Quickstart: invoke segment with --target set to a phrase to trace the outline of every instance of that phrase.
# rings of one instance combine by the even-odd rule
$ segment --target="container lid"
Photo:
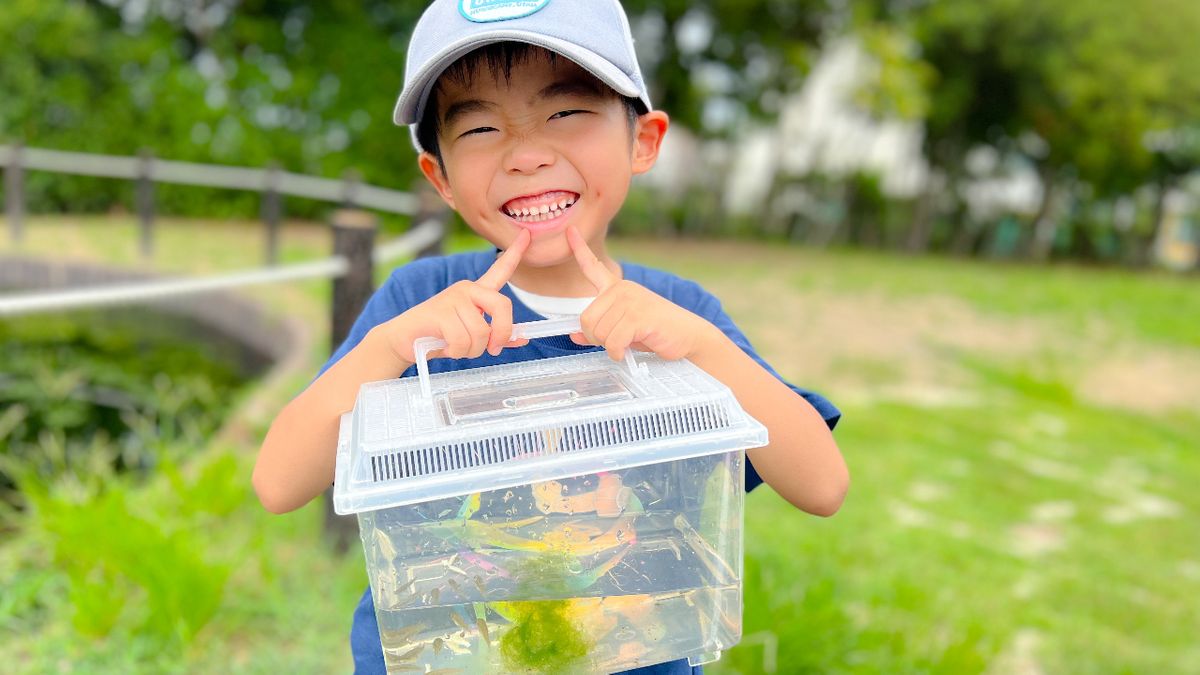
[[[349,514],[537,482],[766,445],[767,430],[741,409],[730,389],[687,360],[669,361],[644,353],[618,364],[601,351],[576,355],[427,375],[422,363],[420,378],[402,378],[362,384],[354,409],[342,416],[336,460],[334,503],[336,513]]]

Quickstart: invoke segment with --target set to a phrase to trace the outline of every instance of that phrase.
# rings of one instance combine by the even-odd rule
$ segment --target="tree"
[[[1038,210],[1027,230],[1027,252],[1038,260],[1049,256],[1057,228],[1050,207],[1062,181],[1076,179],[1088,183],[1099,196],[1121,195],[1152,179],[1156,163],[1144,140],[1149,132],[1175,129],[1200,116],[1200,87],[1188,74],[1200,57],[1200,5],[1186,0],[1150,0],[1135,6],[1119,0],[1096,0],[1084,4],[1067,0],[978,0],[974,2],[931,3],[912,9],[886,2],[875,5],[875,13],[912,24],[912,32],[921,47],[920,56],[937,74],[926,124],[926,153],[931,165],[944,172],[953,192],[967,150],[980,143],[1021,154],[1037,168],[1044,190]],[[921,249],[927,242],[928,228],[916,224],[909,242]]]

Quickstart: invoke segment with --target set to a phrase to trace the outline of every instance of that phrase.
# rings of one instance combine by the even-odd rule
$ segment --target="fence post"
[[[428,182],[422,180],[415,185],[411,192],[418,197],[418,211],[412,216],[410,227],[417,227],[429,220],[438,220],[443,226],[442,232],[438,239],[417,252],[415,257],[420,258],[441,255],[444,251],[444,243],[447,231],[450,225],[450,211],[438,194]]]
[[[23,239],[24,196],[23,165],[23,145],[18,142],[13,144],[10,160],[5,170],[5,195],[6,219],[8,220],[11,240],[14,246],[20,244]]]
[[[342,202],[344,208],[351,209],[355,208],[360,183],[362,179],[360,174],[355,169],[347,169],[343,174],[343,179]]]
[[[154,245],[153,236],[153,227],[155,204],[155,193],[153,179],[153,154],[149,149],[144,149],[139,153],[138,172],[135,197],[140,225],[140,251],[143,259],[149,259],[153,254]]]
[[[352,326],[374,289],[373,274],[373,251],[377,225],[377,218],[371,213],[354,209],[341,209],[334,212],[331,222],[334,236],[334,255],[346,258],[348,265],[347,273],[334,279],[331,312],[331,350],[336,350],[347,337]],[[351,516],[338,516],[333,509],[331,487],[325,493],[325,531],[339,551],[346,551],[357,534],[357,519]]]
[[[261,209],[261,216],[266,226],[266,264],[270,266],[277,264],[278,260],[279,237],[278,233],[282,210],[281,196],[279,192],[279,187],[281,176],[280,165],[276,162],[272,162],[267,169]]]

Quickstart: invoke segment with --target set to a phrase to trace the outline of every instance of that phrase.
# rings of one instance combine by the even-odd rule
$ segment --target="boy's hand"
[[[379,326],[396,356],[405,363],[414,364],[413,342],[420,337],[437,337],[448,343],[446,348],[428,353],[428,357],[473,358],[481,356],[485,350],[495,357],[506,347],[517,347],[527,344],[528,340],[510,340],[513,322],[511,301],[499,291],[508,281],[517,268],[532,236],[526,229],[521,231],[511,245],[477,281],[459,281],[434,296]],[[485,313],[491,317],[491,325],[484,320]]]
[[[572,341],[582,345],[589,344],[603,346],[612,360],[621,361],[627,348],[654,353],[665,359],[672,360],[694,356],[713,336],[717,329],[710,323],[635,282],[619,279],[601,263],[575,228],[570,225],[567,229],[567,240],[584,274],[598,290],[598,296],[580,316],[582,332],[571,334]]]

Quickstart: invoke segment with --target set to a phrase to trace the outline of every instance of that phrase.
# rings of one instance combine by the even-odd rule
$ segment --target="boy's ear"
[[[656,161],[666,132],[669,126],[669,117],[664,111],[654,110],[638,116],[634,129],[634,146],[632,167],[634,174],[641,174],[652,168]]]
[[[419,167],[427,179],[434,187],[445,203],[452,209],[456,209],[454,199],[447,179],[437,158],[429,152],[421,152],[418,158]]]

